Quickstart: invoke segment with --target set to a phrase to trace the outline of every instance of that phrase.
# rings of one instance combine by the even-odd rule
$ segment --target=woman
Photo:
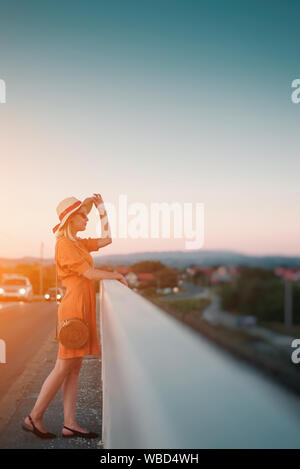
[[[125,278],[116,271],[110,272],[94,268],[93,259],[89,253],[107,245],[112,242],[107,216],[102,198],[99,193],[94,196],[87,198],[82,202],[73,197],[64,199],[57,207],[57,211],[60,221],[52,230],[56,235],[55,258],[58,275],[67,289],[58,309],[58,322],[71,317],[81,317],[84,306],[89,330],[89,339],[86,345],[79,349],[68,349],[60,343],[55,366],[44,382],[36,402],[31,412],[25,419],[22,428],[33,433],[40,438],[55,438],[56,435],[47,431],[43,423],[43,416],[49,404],[63,385],[64,425],[62,431],[62,437],[74,437],[95,438],[99,435],[79,426],[76,419],[76,405],[78,386],[78,379],[83,357],[87,355],[100,355],[100,349],[97,336],[96,321],[96,307],[95,280],[110,279],[115,279],[128,286]],[[94,204],[99,212],[102,230],[102,238],[78,238],[76,235],[78,231],[84,231],[88,220],[88,215]]]

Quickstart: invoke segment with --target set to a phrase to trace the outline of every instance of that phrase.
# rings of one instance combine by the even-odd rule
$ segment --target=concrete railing
[[[300,427],[299,401],[283,389],[266,379],[252,368],[236,359],[204,338],[116,280],[103,280],[100,286],[100,317],[102,356],[103,411],[103,445],[105,449],[121,448],[253,448],[300,447],[299,433]]]

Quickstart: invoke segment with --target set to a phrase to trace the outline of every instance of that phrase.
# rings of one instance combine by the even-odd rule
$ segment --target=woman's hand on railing
[[[108,267],[102,266],[107,270],[101,270],[97,268],[95,268],[89,267],[82,275],[91,280],[96,280],[96,281],[108,279],[118,280],[126,286],[129,287],[125,277],[117,271],[112,269]]]
[[[116,271],[116,275],[115,279],[119,281],[124,284],[124,285],[128,287],[128,284],[125,277],[121,274],[117,272]]]

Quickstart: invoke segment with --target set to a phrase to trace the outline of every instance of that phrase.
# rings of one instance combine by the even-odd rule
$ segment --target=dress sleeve
[[[92,251],[98,251],[99,247],[98,246],[98,239],[101,239],[99,238],[94,238],[88,237],[90,238],[81,238],[81,241],[84,245],[87,250],[87,251],[91,252]]]
[[[66,239],[62,239],[59,243],[57,247],[57,260],[59,264],[62,269],[70,271],[79,275],[82,275],[87,269],[91,267],[85,258],[80,253],[78,249],[71,243],[73,242]]]

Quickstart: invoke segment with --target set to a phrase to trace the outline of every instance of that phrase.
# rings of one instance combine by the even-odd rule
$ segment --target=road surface
[[[57,306],[54,302],[48,303],[42,301],[29,303],[21,302],[8,302],[0,302],[0,339],[5,340],[6,350],[6,363],[0,363],[0,400],[4,397],[9,388],[23,371],[25,367],[39,350],[53,330],[53,338],[55,337],[56,317],[56,310]]]

